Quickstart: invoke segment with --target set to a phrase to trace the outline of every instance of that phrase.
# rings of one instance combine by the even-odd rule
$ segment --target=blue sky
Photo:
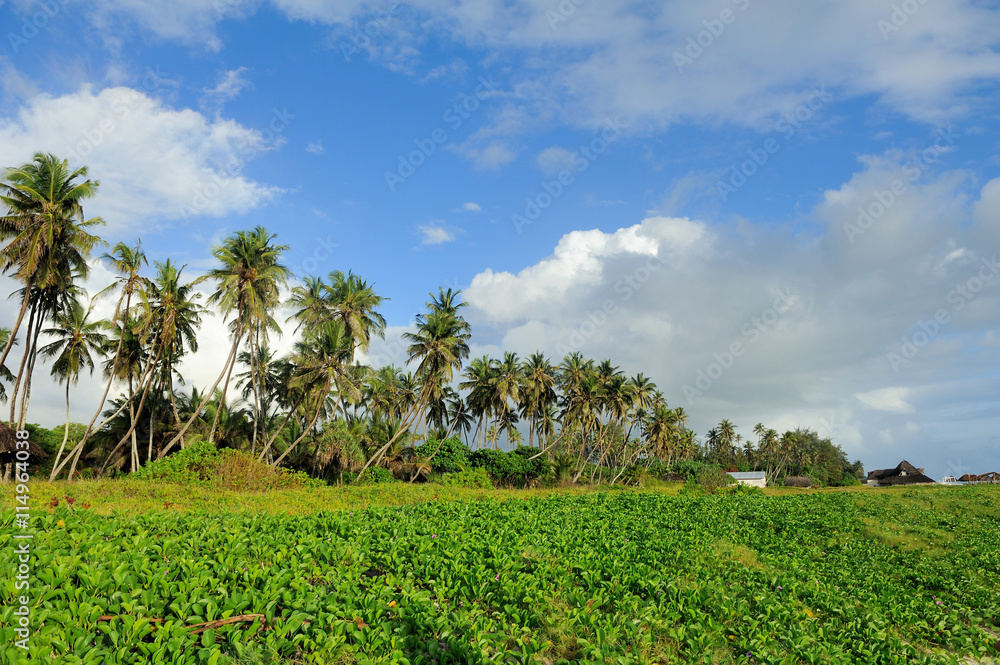
[[[396,339],[440,284],[466,290],[478,354],[541,349],[556,359],[573,349],[653,376],[672,404],[686,407],[699,433],[727,416],[748,436],[754,423],[816,428],[874,469],[906,459],[935,473],[993,470],[1000,462],[998,284],[990,262],[1000,248],[1000,167],[996,110],[1000,61],[1000,12],[989,4],[950,0],[905,3],[726,0],[706,3],[497,0],[375,3],[292,0],[149,3],[138,0],[24,2],[0,0],[0,164],[17,165],[41,149],[87,164],[103,188],[86,213],[105,217],[109,242],[141,237],[151,258],[185,261],[192,275],[210,265],[209,246],[234,230],[263,224],[291,248],[287,259],[298,275],[353,268],[387,297],[388,341],[372,350],[372,362],[400,361]],[[221,364],[222,328],[214,320],[204,352],[186,370],[192,381],[208,380]],[[38,418],[60,418],[59,390],[37,399]],[[110,277],[97,268],[93,288]]]

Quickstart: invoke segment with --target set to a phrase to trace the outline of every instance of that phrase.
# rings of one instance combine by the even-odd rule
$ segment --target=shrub
[[[485,468],[479,467],[451,473],[444,474],[440,476],[439,481],[442,485],[455,487],[476,488],[492,488],[493,484],[489,474]]]
[[[414,455],[420,459],[425,460],[434,455],[430,463],[431,468],[437,473],[453,473],[461,471],[469,467],[469,450],[458,437],[452,437],[441,442],[435,439],[430,439],[422,445],[414,447]]]
[[[158,480],[166,482],[186,483],[209,479],[214,468],[219,452],[213,443],[205,441],[198,441],[165,458],[151,462],[137,470],[131,477],[143,480]]]
[[[472,467],[485,469],[496,484],[521,486],[532,480],[544,480],[550,478],[553,474],[552,466],[547,456],[543,455],[533,460],[528,459],[537,454],[537,450],[530,448],[520,447],[514,451],[510,452],[489,449],[472,452],[469,456],[469,462]]]
[[[706,462],[698,460],[681,460],[673,464],[673,472],[683,477],[687,480],[696,480],[701,473],[707,469],[714,466]]]
[[[373,466],[365,470],[360,477],[360,482],[364,484],[375,484],[389,482],[394,480],[393,474],[388,468]]]
[[[701,471],[698,475],[696,481],[699,486],[708,494],[713,494],[725,487],[735,482],[735,480],[720,468],[716,466],[711,465]]]

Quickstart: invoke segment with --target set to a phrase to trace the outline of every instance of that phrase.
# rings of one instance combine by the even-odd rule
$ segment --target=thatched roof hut
[[[924,469],[915,467],[904,459],[894,469],[884,469],[871,471],[867,476],[868,484],[874,486],[910,485],[915,484],[935,484],[934,480],[924,474]]]
[[[784,483],[786,487],[794,487],[807,488],[812,487],[813,481],[811,477],[807,476],[794,476],[790,477],[786,477]]]
[[[16,431],[5,423],[0,422],[0,463],[10,463],[16,461],[16,457],[15,453],[19,450],[17,443]],[[31,457],[35,460],[47,458],[48,454],[39,446],[29,439],[28,444],[28,451]]]

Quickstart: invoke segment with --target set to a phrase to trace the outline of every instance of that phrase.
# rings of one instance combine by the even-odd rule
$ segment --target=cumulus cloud
[[[77,92],[59,96],[42,94],[29,99],[12,117],[0,118],[0,164],[19,164],[28,161],[36,151],[49,152],[70,160],[73,165],[88,164],[90,177],[101,182],[100,192],[88,209],[88,215],[102,215],[113,232],[142,222],[144,229],[181,218],[202,215],[218,216],[248,211],[270,200],[279,190],[253,181],[240,174],[246,162],[280,144],[280,139],[223,118],[210,119],[191,109],[175,110],[142,92],[124,86],[98,90],[86,85]]]
[[[759,420],[776,427],[810,426],[872,464],[895,465],[898,452],[884,447],[888,431],[894,441],[905,437],[914,457],[943,470],[951,451],[966,445],[951,431],[976,432],[986,440],[1000,413],[986,397],[1000,390],[999,381],[986,370],[1000,362],[1000,349],[995,342],[995,312],[1000,300],[1000,268],[993,256],[999,247],[994,229],[1000,201],[992,201],[992,183],[977,191],[964,173],[927,168],[912,180],[905,174],[912,155],[896,153],[862,158],[858,171],[841,187],[830,190],[809,214],[813,230],[738,226],[674,217],[649,218],[613,232],[577,230],[562,237],[550,256],[515,273],[484,269],[465,290],[477,340],[523,354],[541,350],[556,360],[575,350],[595,359],[608,357],[630,374],[640,371],[653,377],[673,405],[687,408],[696,431],[704,432],[724,417],[735,420],[744,434]],[[906,188],[861,235],[850,237],[845,228],[898,178],[906,178]],[[983,459],[982,448],[963,451],[964,460]]]
[[[310,142],[307,144],[306,151],[310,153],[315,155],[319,155],[324,154],[325,150],[320,140],[315,142]]]
[[[612,3],[585,3],[568,12],[543,0],[410,0],[394,12],[378,12],[359,0],[333,3],[316,0],[273,0],[272,4],[293,20],[319,22],[340,31],[375,23],[379,28],[377,44],[367,52],[393,69],[417,73],[423,43],[441,36],[486,52],[488,56],[521,59],[523,72],[514,82],[518,107],[542,116],[555,104],[563,118],[581,125],[597,126],[618,113],[634,120],[637,127],[662,127],[675,122],[724,121],[747,125],[760,124],[799,105],[808,87],[822,83],[845,97],[873,96],[896,111],[919,119],[936,121],[968,111],[984,81],[996,82],[1000,74],[1000,14],[972,0],[945,0],[924,4],[901,25],[892,24],[892,7],[861,0],[829,1],[803,6],[794,0],[732,3],[732,22],[722,25],[717,8],[679,0],[627,7]],[[188,0],[164,5],[127,0],[76,0],[87,7],[93,22],[106,32],[121,31],[121,17],[162,38],[220,48],[214,25],[230,16],[246,14],[258,5],[235,0],[212,4]]]
[[[857,399],[867,407],[874,410],[901,413],[911,413],[915,410],[913,405],[906,401],[911,389],[904,387],[888,387],[856,394]]]
[[[536,159],[539,168],[547,175],[552,175],[563,170],[574,170],[574,157],[572,152],[560,147],[550,147],[543,150]]]
[[[455,234],[443,225],[435,223],[426,225],[422,225],[417,228],[421,236],[421,245],[438,245],[450,242],[455,240]]]
[[[471,202],[467,202],[462,205],[462,210],[466,212],[481,212],[481,207],[477,203]]]

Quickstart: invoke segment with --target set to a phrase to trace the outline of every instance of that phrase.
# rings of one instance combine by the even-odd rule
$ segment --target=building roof
[[[16,431],[5,423],[0,422],[0,461],[8,463],[15,457],[15,454],[18,449],[17,444]],[[28,451],[32,457],[39,458],[45,458],[49,456],[40,446],[29,440],[29,444]]]
[[[880,485],[900,485],[915,484],[936,483],[933,479],[923,474],[923,470],[916,467],[903,459],[894,469],[883,469],[871,471],[867,477],[869,481],[875,480]]]
[[[764,471],[752,471],[750,472],[727,472],[730,476],[737,480],[766,480],[766,475]]]

